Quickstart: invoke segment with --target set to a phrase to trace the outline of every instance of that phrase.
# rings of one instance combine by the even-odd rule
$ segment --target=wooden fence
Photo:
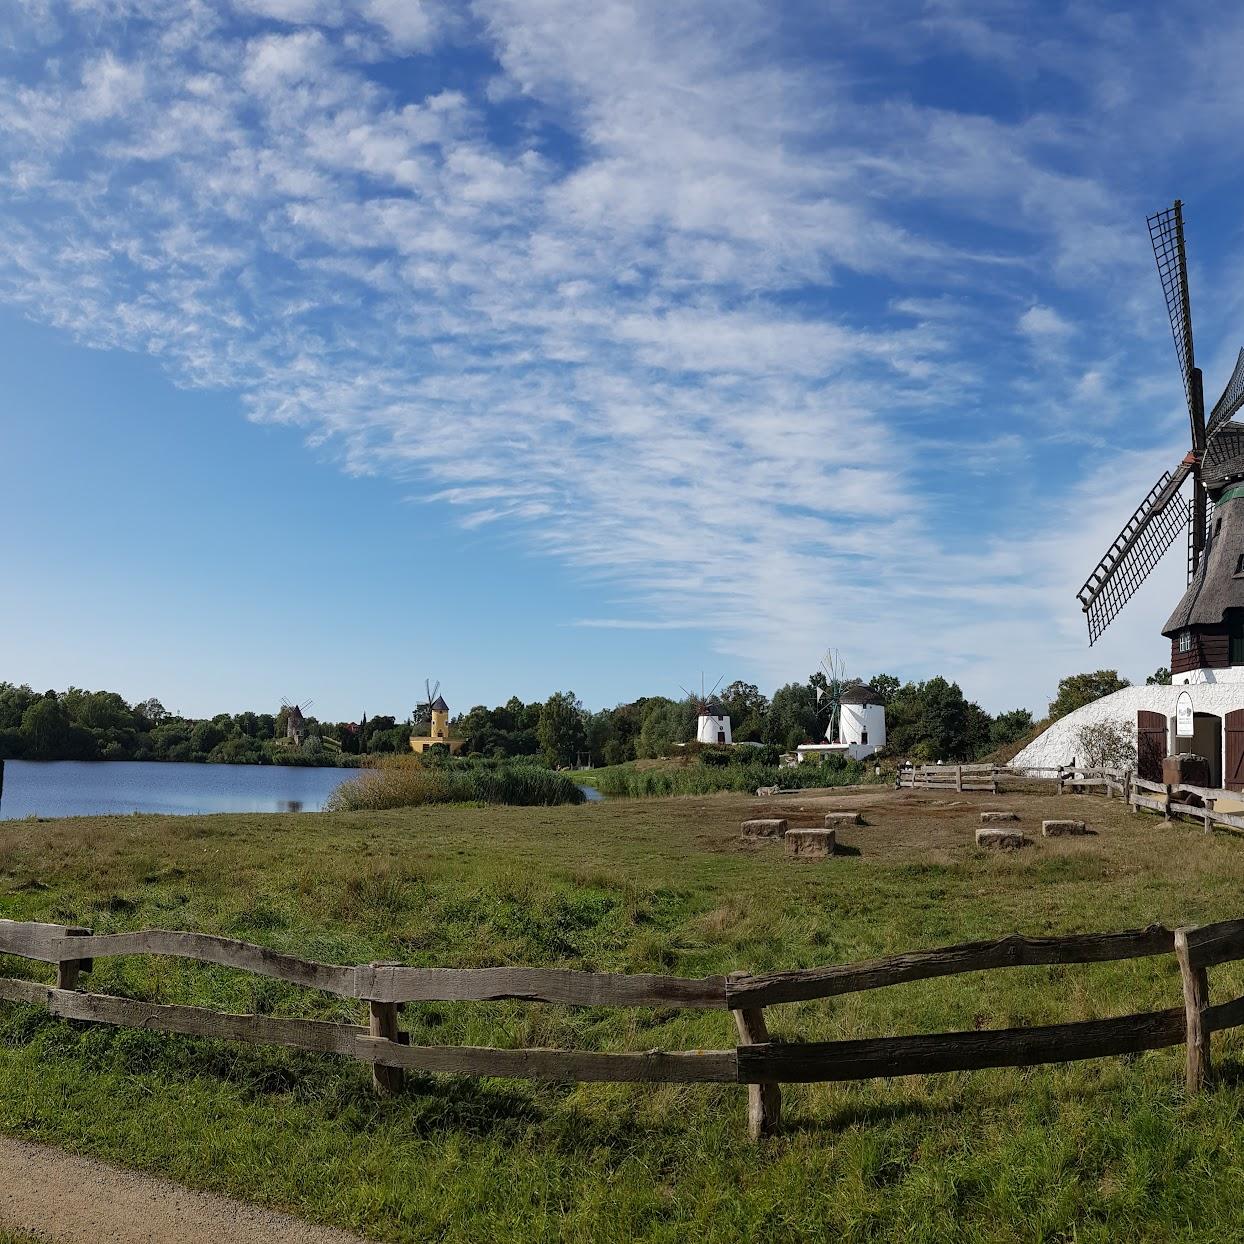
[[[1058,793],[1063,794],[1068,788],[1077,793],[1084,793],[1093,788],[1101,788],[1108,799],[1116,794],[1122,799],[1127,800],[1131,789],[1132,771],[1114,768],[1090,768],[1063,766],[1056,771],[1055,777]]]
[[[1005,771],[999,766],[991,764],[944,764],[940,765],[908,765],[899,770],[897,785],[913,789],[952,790],[959,793],[972,792],[998,793],[998,775]]]
[[[1142,930],[1036,938],[1018,936],[885,957],[867,962],[753,975],[744,973],[695,979],[512,967],[468,969],[417,968],[388,963],[342,966],[307,961],[244,942],[198,933],[155,930],[97,936],[82,928],[0,920],[0,952],[57,965],[56,985],[0,977],[0,999],[37,1006],[63,1018],[346,1055],[370,1064],[376,1089],[389,1094],[400,1087],[403,1071],[574,1081],[733,1083],[748,1086],[748,1133],[756,1139],[779,1126],[783,1082],[823,1082],[1071,1061],[1187,1044],[1187,1087],[1198,1089],[1210,1072],[1210,1033],[1244,1024],[1244,997],[1210,1005],[1207,968],[1244,957],[1244,919],[1174,931],[1155,924]],[[772,1041],[767,1030],[764,1008],[962,973],[1022,966],[1113,961],[1175,953],[1182,975],[1184,1005],[1165,1010],[1037,1027],[807,1043]],[[732,1011],[738,1036],[733,1049],[620,1053],[411,1045],[398,1023],[401,1005],[417,1001],[490,1001],[508,999],[582,1006],[713,1008]],[[260,1015],[239,1015],[84,992],[75,988],[96,957],[145,954],[168,955],[247,971],[368,1003],[369,1026]]]
[[[1211,832],[1215,825],[1237,830],[1244,830],[1244,813],[1220,811],[1217,806],[1219,802],[1228,800],[1234,803],[1244,803],[1244,793],[1216,788],[1210,788],[1189,784],[1166,785],[1131,776],[1128,800],[1131,810],[1145,809],[1161,812],[1166,819],[1181,817],[1202,823],[1206,832]]]

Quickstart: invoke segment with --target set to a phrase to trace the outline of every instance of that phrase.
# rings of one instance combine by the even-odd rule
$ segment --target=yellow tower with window
[[[464,746],[466,739],[450,739],[449,734],[449,707],[439,694],[430,706],[431,721],[429,734],[425,736],[411,737],[410,742],[411,750],[420,754],[432,747],[439,746],[446,747],[451,754],[456,754]]]

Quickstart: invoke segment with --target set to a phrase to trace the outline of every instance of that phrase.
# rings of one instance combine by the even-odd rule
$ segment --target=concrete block
[[[746,838],[765,837],[784,837],[788,830],[788,821],[783,818],[762,818],[743,821],[742,826],[742,836]]]
[[[1087,832],[1085,822],[1074,820],[1042,820],[1042,836],[1047,837],[1083,835]]]
[[[858,811],[832,811],[824,813],[824,828],[832,828],[838,825],[860,825],[864,823],[863,818]]]
[[[814,829],[797,829],[788,831],[785,836],[785,849],[788,856],[806,858],[826,858],[833,855],[836,841],[836,831],[832,829]]]
[[[1008,850],[1022,848],[1028,841],[1020,830],[991,828],[982,827],[976,830],[976,843],[979,847],[993,849]]]
[[[983,824],[987,824],[1001,822],[1011,822],[1020,820],[1018,816],[1014,811],[1006,811],[997,810],[993,811],[985,811],[980,814],[980,819]]]

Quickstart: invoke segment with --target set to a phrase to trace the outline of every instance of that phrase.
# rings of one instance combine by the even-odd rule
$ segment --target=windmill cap
[[[860,684],[854,684],[844,688],[840,697],[840,702],[846,704],[858,704],[865,705],[879,702],[880,697],[871,686]]]
[[[725,710],[722,704],[718,701],[712,700],[703,704],[701,708],[701,715],[716,716],[725,716]]]
[[[433,711],[448,711],[448,706],[442,696],[438,696],[436,699],[430,706]]]

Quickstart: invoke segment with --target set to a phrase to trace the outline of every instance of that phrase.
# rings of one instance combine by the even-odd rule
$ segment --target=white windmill
[[[709,745],[732,745],[730,718],[725,709],[714,695],[724,678],[722,674],[707,695],[704,690],[704,681],[702,673],[701,690],[698,696],[684,687],[680,688],[697,709],[696,742]]]
[[[826,721],[825,742],[801,745],[797,748],[798,760],[819,759],[829,755],[841,755],[857,760],[865,759],[884,746],[886,739],[885,709],[880,696],[872,687],[857,680],[847,679],[843,660],[837,650],[829,649],[820,663],[825,685],[816,690],[818,717]]]

